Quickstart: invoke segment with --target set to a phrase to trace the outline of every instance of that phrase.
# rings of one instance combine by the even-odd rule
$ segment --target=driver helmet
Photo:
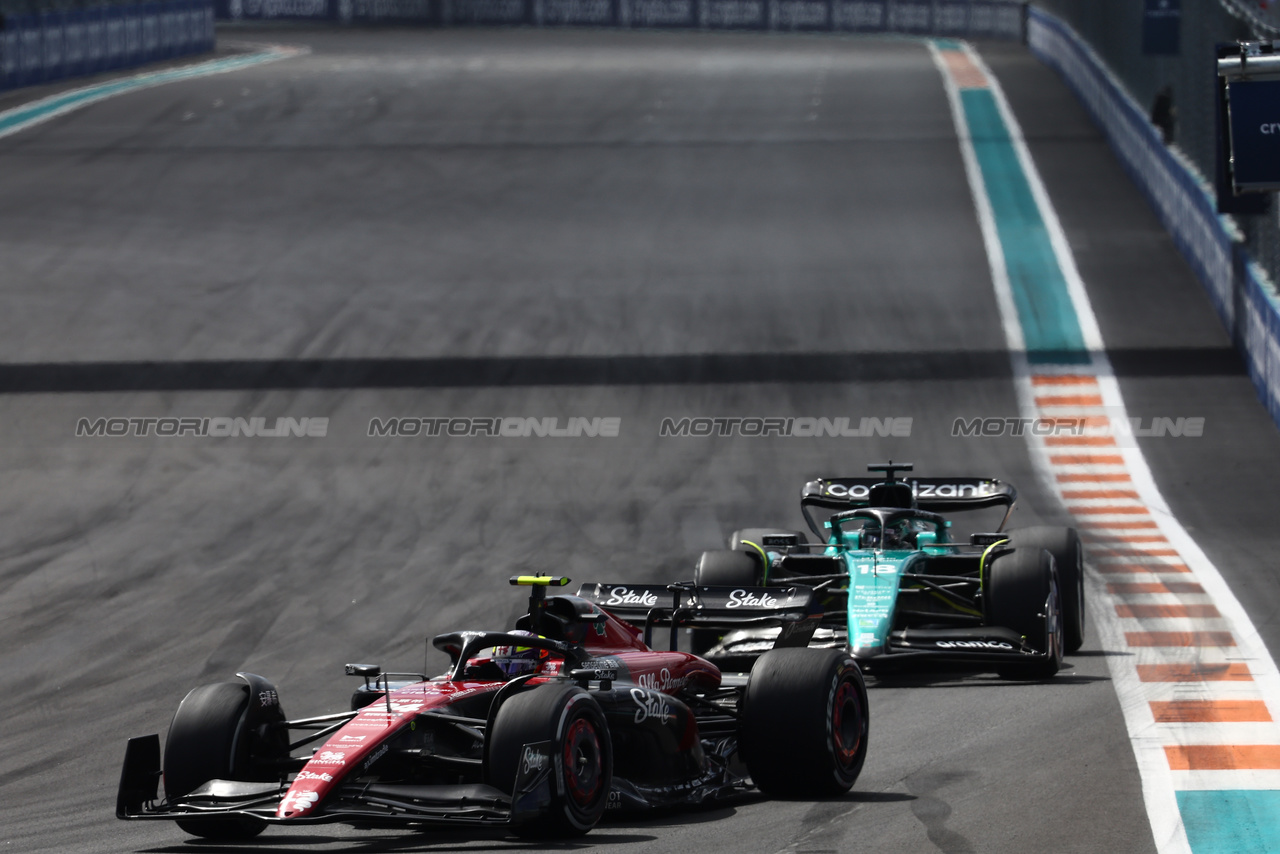
[[[493,648],[492,663],[498,666],[508,677],[512,677],[536,671],[541,668],[542,664],[549,656],[549,651],[530,646],[502,645]],[[514,630],[509,634],[534,638],[540,638],[541,636],[525,630]]]
[[[910,522],[906,520],[900,520],[887,526],[882,534],[882,547],[886,549],[904,549],[911,548],[911,542],[910,538],[913,532]]]

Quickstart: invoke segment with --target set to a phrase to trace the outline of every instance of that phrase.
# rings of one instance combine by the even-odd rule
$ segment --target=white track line
[[[1280,769],[1179,770],[1171,767],[1173,753],[1187,746],[1280,745],[1280,674],[1248,616],[1216,568],[1170,511],[1135,440],[1120,435],[1111,447],[1055,446],[1040,437],[1029,436],[1033,460],[1050,491],[1079,513],[1092,556],[1087,573],[1090,618],[1097,627],[1105,649],[1130,653],[1106,657],[1140,771],[1146,806],[1157,848],[1164,854],[1189,854],[1190,848],[1175,792],[1203,789],[1280,789]],[[1129,423],[1120,388],[1106,356],[1100,330],[1062,228],[997,79],[968,45],[961,47],[966,57],[985,75],[1044,224],[1092,361],[1087,365],[1029,365],[993,214],[967,125],[959,87],[936,44],[929,45],[943,78],[992,271],[992,278],[1012,360],[1021,417],[1035,419],[1105,414]],[[1156,722],[1153,702],[1198,710],[1208,703],[1237,703],[1270,721]],[[1210,604],[1217,611],[1209,616],[1183,617],[1139,610],[1144,616],[1122,616],[1116,606],[1154,604],[1170,606]],[[1108,584],[1199,584],[1199,592],[1152,596],[1109,592]],[[1056,403],[1040,408],[1035,398],[1074,394],[1101,397],[1101,405]],[[1110,499],[1063,497],[1089,489],[1134,493]],[[1145,645],[1178,641],[1190,635],[1198,646]],[[1145,534],[1156,537],[1124,543],[1115,538]],[[1217,678],[1229,673],[1231,680],[1205,679],[1209,670]],[[1193,681],[1142,681],[1184,677]]]

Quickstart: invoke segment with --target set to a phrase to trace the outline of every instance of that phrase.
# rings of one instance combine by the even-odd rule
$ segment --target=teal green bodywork
[[[917,561],[921,553],[914,551],[885,551],[855,550],[842,553],[848,567],[847,603],[848,639],[850,653],[859,658],[878,655],[886,648],[900,589],[902,575],[910,571],[911,564]],[[834,546],[828,553],[837,555],[840,551]]]
[[[916,534],[918,548],[891,549],[853,548],[838,543],[845,535],[832,536],[826,551],[827,556],[842,556],[847,568],[847,615],[848,649],[857,658],[862,659],[883,654],[887,648],[904,576],[923,571],[928,557],[947,553],[956,547],[949,540],[947,528],[921,531]]]
[[[842,549],[832,545],[826,552],[830,555],[840,555],[846,562],[849,580],[846,586],[848,639],[850,652],[859,659],[882,654],[886,649],[904,577],[923,570],[929,556],[944,554],[952,550],[946,545],[903,550]]]

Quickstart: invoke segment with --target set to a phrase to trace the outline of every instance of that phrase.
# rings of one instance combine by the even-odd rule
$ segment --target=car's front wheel
[[[1058,580],[1053,557],[1044,548],[1031,548],[1023,546],[996,557],[992,562],[983,583],[986,618],[990,624],[1014,630],[1043,655],[1028,662],[1015,662],[997,668],[997,674],[1006,679],[1045,679],[1053,676],[1061,667],[1063,652],[1063,622]]]
[[[834,797],[850,790],[864,765],[868,745],[869,713],[865,683],[856,661],[843,650],[786,648],[768,651],[754,663],[742,701],[740,749],[755,784],[765,793],[777,797]]]
[[[516,788],[522,774],[539,773],[545,763],[550,802],[536,819],[519,822],[512,827],[518,836],[548,838],[580,836],[592,829],[604,813],[612,786],[613,756],[609,730],[602,709],[592,696],[577,686],[560,683],[548,683],[517,694],[501,703],[489,733],[486,754],[486,778],[489,784],[518,798]]]
[[[1010,532],[1010,542],[1016,548],[1045,549],[1054,557],[1062,603],[1064,652],[1071,653],[1079,650],[1083,644],[1086,619],[1083,560],[1083,551],[1079,535],[1074,528],[1064,527],[1038,526]]]
[[[217,683],[194,688],[181,702],[170,726],[165,745],[163,764],[163,775],[166,798],[171,801],[188,794],[211,779],[263,781],[265,775],[252,769],[249,758],[252,736],[245,724],[250,692],[248,685],[241,683]],[[249,839],[265,829],[265,822],[242,816],[226,816],[215,818],[177,821],[180,828],[193,835],[218,840]]]

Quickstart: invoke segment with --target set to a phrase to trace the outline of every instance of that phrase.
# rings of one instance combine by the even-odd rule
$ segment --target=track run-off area
[[[799,525],[798,488],[813,476],[861,475],[866,463],[910,459],[922,475],[999,476],[1020,489],[1014,526],[1078,523],[1089,542],[1090,632],[1055,680],[1027,685],[945,671],[871,680],[871,746],[864,772],[848,797],[818,803],[747,798],[723,809],[611,820],[568,848],[661,851],[1266,851],[1280,754],[1274,525],[1280,442],[1200,287],[1063,84],[1018,46],[825,36],[505,30],[339,30],[274,27],[224,29],[246,57],[288,44],[291,55],[88,100],[0,138],[0,246],[6,311],[0,318],[0,506],[8,536],[0,551],[0,841],[11,851],[201,851],[175,827],[114,820],[115,789],[126,737],[163,730],[188,689],[247,669],[273,679],[291,716],[343,710],[351,689],[341,664],[364,660],[407,671],[422,666],[423,638],[451,629],[507,627],[523,603],[505,583],[516,571],[561,571],[577,581],[659,581],[690,577],[696,555],[748,524]],[[268,831],[256,843],[276,851],[521,849],[503,836],[324,828]],[[661,435],[664,419],[848,419],[847,435]],[[1137,419],[1138,436],[974,434],[965,424],[1038,418]],[[376,435],[372,421],[536,418],[532,435]],[[255,436],[194,429],[163,436],[168,419],[286,426]],[[597,435],[539,436],[547,419],[618,419]],[[127,435],[76,435],[98,418],[128,421]],[[0,110],[31,109],[37,99],[9,93]]]

